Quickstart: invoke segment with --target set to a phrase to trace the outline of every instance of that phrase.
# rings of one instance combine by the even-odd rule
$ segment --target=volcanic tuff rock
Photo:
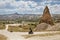
[[[48,6],[46,6],[43,12],[43,14],[39,23],[46,23],[52,25],[54,24],[50,13],[49,10]]]
[[[39,23],[41,24],[38,24],[36,28],[35,27],[35,31],[43,31],[47,29],[48,28],[52,27],[53,26],[50,26],[54,24],[51,16],[49,10],[48,6],[46,6],[43,12],[43,14]]]
[[[34,31],[44,31],[49,27],[50,27],[52,26],[46,23],[40,23],[42,24],[38,24],[36,28],[35,27]]]

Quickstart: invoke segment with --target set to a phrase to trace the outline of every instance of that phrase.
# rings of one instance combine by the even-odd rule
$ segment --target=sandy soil
[[[5,36],[0,34],[0,40],[7,40],[7,36],[6,38]]]
[[[9,32],[6,30],[0,30],[0,34],[2,34],[6,36],[7,37],[9,38],[6,40],[60,40],[60,35],[48,36],[45,37],[43,36],[44,37],[36,36],[28,38],[27,39],[22,36],[23,35],[27,35],[29,33],[27,32]],[[34,34],[39,34],[52,33],[56,33],[54,31],[52,32],[34,32]]]

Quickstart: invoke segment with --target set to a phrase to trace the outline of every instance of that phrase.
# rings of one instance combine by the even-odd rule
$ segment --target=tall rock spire
[[[53,25],[54,24],[51,16],[50,13],[48,6],[46,6],[43,12],[43,14],[41,18],[40,23],[45,23]]]

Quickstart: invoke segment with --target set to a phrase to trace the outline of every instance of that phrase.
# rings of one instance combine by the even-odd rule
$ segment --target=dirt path
[[[44,37],[36,36],[28,38],[27,39],[22,36],[23,35],[27,35],[29,33],[27,32],[9,32],[5,30],[0,30],[0,34],[2,34],[6,36],[7,37],[9,38],[6,40],[60,40],[60,35],[48,36]],[[34,32],[34,34],[39,34],[52,33],[56,33],[54,32]],[[56,30],[56,32],[57,32],[57,31]]]
[[[18,33],[12,33],[5,30],[0,30],[0,34],[2,34],[6,36],[7,37],[9,38],[6,40],[21,40],[19,39],[24,40],[24,38],[20,36],[22,35]]]

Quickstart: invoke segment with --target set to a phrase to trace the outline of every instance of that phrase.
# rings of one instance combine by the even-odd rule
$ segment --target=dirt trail
[[[6,40],[60,40],[60,35],[51,36],[43,37],[39,37],[37,36],[25,39],[22,35],[28,35],[28,32],[9,32],[6,30],[0,30],[0,34],[2,34],[6,36],[7,37],[9,38]],[[50,33],[54,33],[58,31],[53,32],[55,31],[51,32],[34,32],[34,34],[41,34]]]

